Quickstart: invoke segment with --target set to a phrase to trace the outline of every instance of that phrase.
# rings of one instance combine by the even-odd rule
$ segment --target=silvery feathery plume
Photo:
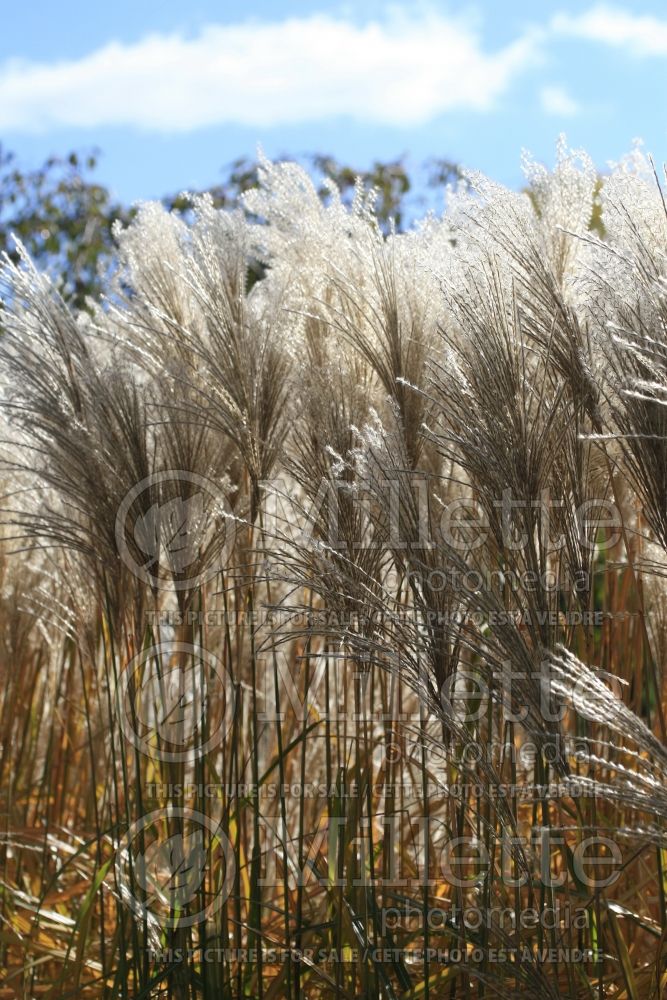
[[[594,204],[595,172],[588,156],[568,150],[561,138],[553,173],[525,157],[525,168],[530,184],[528,194],[514,194],[478,175],[452,197],[451,207],[454,248],[443,276],[442,292],[450,310],[442,327],[443,351],[430,361],[429,394],[435,397],[439,416],[429,428],[440,442],[440,448],[465,469],[481,500],[502,550],[501,498],[505,490],[526,508],[516,515],[527,535],[527,544],[509,560],[531,572],[544,572],[554,555],[553,547],[537,526],[536,517],[543,495],[549,498],[552,535],[563,537],[570,579],[590,575],[596,528],[592,524],[584,534],[575,513],[588,499],[608,493],[608,474],[582,437],[593,427],[600,429],[599,392],[592,345],[574,307],[569,285],[577,271],[581,248],[570,232],[588,224]],[[587,593],[580,591],[577,600],[586,605]]]
[[[398,407],[413,458],[423,443],[419,435],[424,399],[406,391],[404,382],[420,381],[426,355],[434,339],[441,298],[433,271],[433,254],[448,245],[433,222],[422,233],[392,234],[385,238],[374,215],[372,192],[366,196],[359,189],[352,207],[344,206],[334,185],[329,186],[328,201],[324,205],[307,174],[295,164],[261,164],[258,189],[245,195],[245,206],[263,221],[252,230],[257,250],[270,269],[266,284],[281,282],[286,290],[285,305],[295,316],[314,316],[330,326],[332,338],[352,348],[376,376],[381,390]]]
[[[429,461],[423,453],[428,446],[421,429],[431,406],[428,398],[413,391],[412,386],[423,385],[428,358],[434,351],[437,339],[438,312],[433,303],[443,304],[436,284],[426,270],[425,263],[403,236],[392,236],[373,251],[371,258],[373,272],[366,282],[372,291],[366,299],[361,283],[333,274],[330,282],[337,293],[338,307],[331,321],[337,335],[346,339],[353,350],[365,359],[378,381],[379,387],[387,402],[380,401],[381,410],[389,421],[400,427],[404,439],[407,462],[414,468]]]
[[[462,288],[474,295],[476,291],[471,276],[484,269],[489,258],[496,261],[499,290],[504,299],[514,299],[526,336],[540,344],[570,385],[573,398],[594,418],[598,389],[594,379],[595,359],[586,329],[580,322],[574,306],[577,299],[573,289],[580,272],[580,260],[585,248],[575,235],[588,230],[596,201],[597,180],[592,161],[584,152],[569,150],[562,136],[558,144],[556,166],[552,172],[525,154],[523,166],[528,185],[524,193],[512,192],[479,174],[470,174],[468,187],[459,189],[452,197],[450,206],[451,224],[456,248],[449,271],[443,274],[446,292]]]
[[[280,289],[271,284],[272,295],[262,281],[250,287],[251,250],[247,226],[242,214],[217,211],[208,197],[194,199],[191,223],[187,226],[157,207],[139,217],[128,229],[118,233],[128,286],[134,291],[117,310],[118,319],[147,371],[159,377],[162,368],[172,384],[174,399],[162,401],[171,424],[186,421],[231,446],[244,465],[250,480],[250,503],[253,518],[259,501],[259,484],[270,477],[281,450],[288,423],[288,377],[291,356],[286,348],[288,334],[280,299]],[[172,237],[161,252],[160,234],[164,228]],[[238,471],[232,470],[232,479],[238,479]]]
[[[588,231],[598,202],[598,176],[594,162],[584,150],[573,150],[568,147],[566,135],[561,134],[557,142],[555,167],[551,171],[524,150],[521,166],[527,183],[527,192],[535,211],[537,231],[542,240],[546,258],[558,283],[566,289],[568,277],[577,271],[579,255],[583,252],[582,243],[571,235]]]
[[[2,343],[0,347],[5,411],[14,432],[21,436],[21,445],[7,461],[7,466],[18,476],[28,478],[28,489],[8,515],[23,543],[69,547],[82,553],[100,571],[110,570],[112,577],[121,571],[115,535],[116,513],[126,492],[152,471],[146,413],[146,399],[141,386],[124,365],[113,358],[104,359],[96,352],[87,317],[75,317],[45,277],[39,274],[22,251],[19,265],[5,260],[0,277],[4,298]]]
[[[594,723],[620,739],[597,737],[577,738],[579,748],[587,743],[586,749],[578,753],[583,770],[571,775],[569,780],[580,785],[599,798],[623,803],[654,818],[659,825],[654,830],[663,841],[667,841],[667,748],[635,713],[625,705],[609,682],[614,680],[587,666],[564,647],[560,646],[547,655],[548,669],[544,678],[557,702],[571,707],[578,717]]]
[[[140,578],[154,586],[161,554],[174,552],[173,534],[191,528],[196,502],[182,496],[181,483],[160,473],[175,466],[220,480],[219,470],[206,452],[206,442],[180,427],[167,434],[156,417],[159,401],[155,384],[145,378],[116,338],[111,347],[99,339],[88,315],[75,316],[25,256],[19,266],[5,262],[2,279],[6,297],[3,318],[5,334],[0,349],[4,380],[4,403],[13,434],[20,434],[20,448],[5,460],[24,488],[6,514],[23,544],[72,549],[83,555],[90,572],[124,603]],[[189,548],[194,575],[216,557],[218,542],[210,531],[206,537],[198,531],[196,550]],[[160,572],[178,576],[182,568],[167,557]],[[129,531],[117,519],[126,507]],[[168,399],[170,386],[163,381],[157,387]]]
[[[335,184],[326,182],[327,197],[323,201],[307,171],[295,163],[272,163],[260,153],[257,188],[246,192],[243,197],[244,208],[258,221],[250,230],[254,250],[270,268],[269,278],[276,277],[284,286],[289,278],[289,301],[293,306],[301,299],[326,299],[327,267],[332,261],[346,276],[356,272],[361,279],[369,272],[363,263],[371,246],[383,239],[373,211],[373,195],[364,193],[358,186],[351,209],[344,205]]]
[[[663,548],[667,545],[667,272],[664,247],[667,243],[667,212],[661,185],[651,164],[638,148],[633,155],[620,163],[605,182],[601,194],[606,240],[589,246],[582,281],[590,301],[588,323],[597,329],[596,340],[607,367],[601,385],[605,400],[605,426],[596,428],[601,437],[617,442],[640,497],[646,519]]]
[[[350,454],[354,441],[353,426],[367,419],[372,378],[365,363],[350,352],[341,351],[330,333],[330,328],[315,317],[308,317],[304,324],[304,351],[298,371],[299,418],[292,429],[284,468],[294,488],[290,501],[295,507],[296,519],[305,529],[292,545],[284,546],[281,538],[275,554],[278,573],[290,580],[313,588],[332,611],[363,622],[369,589],[376,587],[382,564],[387,561],[380,546],[372,541],[372,527],[356,499],[359,488]]]
[[[557,144],[555,168],[551,170],[535,161],[528,152],[524,152],[522,166],[528,187],[519,193],[508,189],[478,172],[465,172],[466,183],[450,194],[448,208],[449,223],[457,251],[466,255],[483,250],[499,259],[508,277],[513,276],[527,297],[543,295],[545,280],[551,281],[567,295],[569,278],[577,271],[580,256],[584,251],[582,244],[572,236],[587,231],[597,204],[597,175],[593,162],[583,150],[569,150],[565,137],[561,136]]]
[[[426,392],[432,401],[432,417],[427,432],[439,452],[468,483],[470,497],[481,507],[493,549],[487,544],[478,554],[488,553],[493,567],[520,581],[529,573],[542,580],[552,564],[558,535],[563,534],[571,540],[566,549],[572,575],[587,569],[593,547],[577,543],[580,533],[574,517],[577,506],[592,493],[590,470],[575,430],[582,418],[565,379],[553,363],[549,351],[534,341],[525,328],[515,287],[505,285],[498,258],[481,256],[476,269],[469,269],[464,286],[458,285],[449,293],[452,311],[449,328],[442,333],[443,343],[441,354],[431,358]],[[521,596],[535,623],[550,609],[552,598],[544,589],[524,589]],[[549,627],[535,624],[537,645],[548,641]],[[558,458],[567,454],[572,463]]]

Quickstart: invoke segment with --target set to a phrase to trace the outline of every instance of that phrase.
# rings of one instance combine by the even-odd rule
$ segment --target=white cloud
[[[626,48],[638,56],[667,55],[667,21],[648,15],[637,15],[619,8],[600,4],[579,15],[573,15],[562,13],[555,16],[551,23],[552,30],[556,33],[602,43],[621,48]]]
[[[574,100],[564,87],[556,85],[551,85],[543,87],[540,93],[540,102],[543,109],[547,114],[560,117],[572,117],[578,114],[580,110],[578,103]]]
[[[0,67],[0,130],[42,131],[59,126],[131,125],[146,129],[183,132],[205,126],[232,123],[256,127],[300,123],[346,115],[360,121],[396,125],[419,125],[451,110],[486,111],[506,92],[512,82],[536,57],[539,35],[531,32],[494,51],[486,51],[470,23],[433,13],[418,16],[395,10],[388,19],[359,26],[326,14],[273,22],[253,22],[205,27],[195,39],[155,34],[134,44],[111,43],[78,60],[38,64],[13,60]]]

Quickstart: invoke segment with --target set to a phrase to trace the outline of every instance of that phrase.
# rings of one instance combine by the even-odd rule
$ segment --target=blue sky
[[[585,146],[601,168],[627,151],[638,136],[659,162],[667,158],[667,5],[657,0],[623,0],[617,3],[509,0],[332,3],[321,0],[266,0],[242,4],[204,0],[117,0],[112,4],[36,1],[5,6],[0,34],[0,143],[17,152],[25,166],[36,165],[51,153],[100,148],[99,177],[127,202],[185,188],[202,188],[220,179],[222,166],[238,156],[253,154],[259,141],[270,156],[323,152],[362,169],[373,160],[406,155],[411,165],[437,155],[477,168],[510,185],[519,185],[521,148],[551,162],[558,133],[565,130],[572,146]]]

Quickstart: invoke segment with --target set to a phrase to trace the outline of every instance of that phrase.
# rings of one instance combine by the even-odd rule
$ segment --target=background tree
[[[14,154],[0,147],[0,247],[16,258],[16,246],[10,238],[12,234],[22,242],[38,265],[52,275],[65,298],[82,308],[87,297],[99,291],[102,272],[110,261],[114,246],[111,228],[117,219],[127,221],[131,215],[127,208],[114,200],[106,187],[96,181],[92,176],[97,164],[97,154],[93,152],[85,154],[74,152],[65,157],[50,156],[38,169],[24,170],[19,166]]]

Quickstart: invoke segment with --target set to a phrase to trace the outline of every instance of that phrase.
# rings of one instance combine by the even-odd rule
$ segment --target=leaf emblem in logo
[[[198,492],[188,499],[175,497],[161,504],[156,502],[146,513],[137,518],[134,527],[134,539],[140,550],[150,557],[144,569],[159,562],[161,551],[165,554],[166,560],[171,570],[178,573],[182,571],[196,560],[201,541],[204,518],[204,500],[202,492]]]
[[[199,829],[187,837],[180,833],[174,835],[165,841],[158,841],[148,847],[145,853],[137,855],[134,862],[135,878],[140,887],[152,898],[158,897],[173,908],[183,908],[192,900],[203,883],[206,871],[206,853],[203,840],[203,831]]]
[[[201,697],[197,698],[194,693],[198,680],[194,675],[192,668],[183,669],[178,666],[163,675],[160,687],[156,718],[157,728],[162,738],[173,744],[185,744],[191,740],[194,728],[201,719],[203,708]]]

